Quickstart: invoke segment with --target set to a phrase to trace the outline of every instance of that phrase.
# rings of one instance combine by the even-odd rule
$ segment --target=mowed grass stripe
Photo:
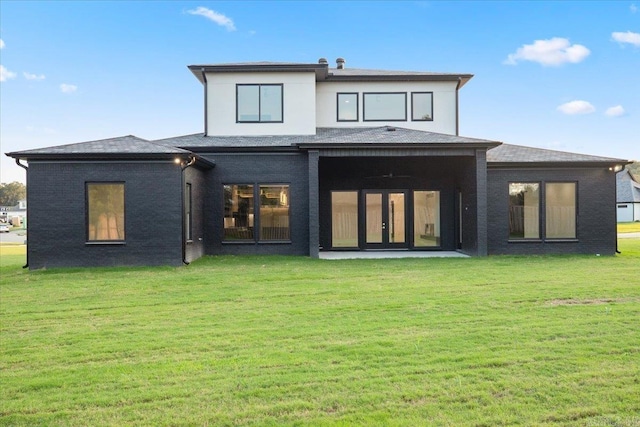
[[[622,255],[614,257],[585,256],[323,261],[292,257],[215,257],[202,259],[184,268],[132,268],[60,270],[25,272],[19,255],[3,255],[0,283],[0,367],[1,395],[0,425],[561,425],[634,425],[639,423],[640,359],[640,240],[621,241]]]

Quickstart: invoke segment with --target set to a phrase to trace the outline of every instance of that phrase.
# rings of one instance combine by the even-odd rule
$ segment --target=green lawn
[[[618,223],[617,225],[617,229],[618,233],[640,232],[640,222],[627,222],[625,223]]]
[[[30,272],[21,269],[25,256],[2,247],[0,267],[0,425],[86,426],[91,425],[215,426],[220,425],[406,425],[471,426],[526,425],[639,426],[640,415],[640,239],[620,239],[621,256],[609,257],[583,256],[321,261],[297,257],[208,257],[182,268],[130,268],[58,270]]]

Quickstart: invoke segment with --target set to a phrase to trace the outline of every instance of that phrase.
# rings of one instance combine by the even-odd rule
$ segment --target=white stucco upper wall
[[[250,72],[230,73],[207,73],[207,127],[208,135],[215,136],[231,136],[246,135],[250,136],[269,135],[284,135],[291,134],[306,135],[315,134],[316,122],[316,106],[315,73],[311,72]],[[236,123],[236,84],[283,84],[283,123]]]
[[[456,88],[457,82],[430,82],[411,81],[407,82],[318,82],[316,88],[316,99],[317,103],[316,116],[316,127],[368,127],[388,125],[426,131],[450,134],[456,134]],[[407,92],[407,121],[402,121],[377,122],[363,121],[363,96],[364,92]],[[433,121],[411,121],[411,92],[433,92]],[[339,92],[358,92],[359,116],[359,121],[337,122],[337,96]]]

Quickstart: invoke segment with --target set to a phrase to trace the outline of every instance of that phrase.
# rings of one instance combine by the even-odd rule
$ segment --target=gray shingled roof
[[[621,203],[640,202],[640,183],[635,182],[627,169],[625,169],[616,174],[616,196],[617,203]]]
[[[265,136],[205,136],[201,133],[154,141],[157,143],[174,147],[191,148],[275,148],[290,148],[307,145],[326,145],[335,146],[388,144],[395,145],[402,144],[406,145],[443,144],[449,145],[460,144],[476,144],[484,146],[500,143],[495,141],[422,131],[413,130],[399,127],[381,126],[372,128],[317,128],[316,135],[287,135]],[[395,130],[389,131],[390,127]]]
[[[594,162],[617,163],[626,163],[626,160],[567,152],[536,148],[507,144],[500,145],[487,151],[487,162],[492,163],[537,163],[570,162]]]
[[[164,154],[188,154],[188,151],[175,147],[159,144],[136,137],[132,135],[126,136],[64,145],[14,152],[6,154],[12,157],[26,157],[46,155],[102,155],[107,154],[128,155],[145,154],[143,155]]]

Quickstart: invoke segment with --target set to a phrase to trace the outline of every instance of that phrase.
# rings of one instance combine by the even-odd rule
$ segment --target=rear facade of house
[[[324,59],[312,64],[262,62],[188,66],[203,87],[205,132],[153,141],[130,136],[10,153],[27,171],[29,222],[28,263],[31,268],[119,265],[182,265],[205,255],[279,254],[318,257],[320,251],[367,250],[428,251],[459,251],[469,255],[573,253],[615,254],[616,247],[616,172],[624,160],[537,149],[459,135],[459,92],[471,78],[470,74],[349,69],[340,57],[333,69]]]

